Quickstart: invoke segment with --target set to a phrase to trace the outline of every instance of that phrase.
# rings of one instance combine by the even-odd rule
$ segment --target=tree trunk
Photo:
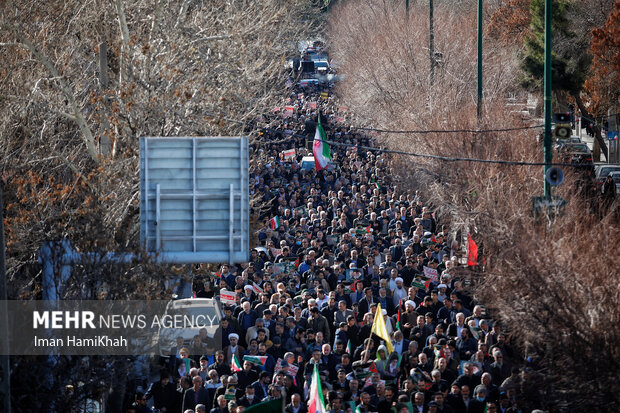
[[[593,123],[593,129],[595,136],[596,141],[599,145],[605,155],[607,161],[608,161],[607,157],[608,151],[607,145],[605,141],[602,136],[600,127],[595,123]],[[591,119],[595,118],[588,111],[585,107],[579,95],[580,94],[572,94],[577,104],[582,116],[582,120],[584,116]]]

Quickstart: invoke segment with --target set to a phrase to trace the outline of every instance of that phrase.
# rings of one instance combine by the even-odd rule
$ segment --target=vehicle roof
[[[604,168],[605,167],[620,167],[620,164],[616,163],[604,163],[599,162],[595,163],[595,168],[600,169]]]
[[[602,165],[595,165],[595,174],[598,178],[602,178],[603,172],[604,174],[605,169],[616,169],[616,171],[609,171],[606,173],[614,172],[612,173],[619,172],[620,172],[620,164],[604,164]]]
[[[591,151],[590,150],[586,143],[577,143],[567,142],[569,143],[564,143],[561,145],[561,149],[565,151],[574,152],[574,151],[585,152],[589,153]]]
[[[172,300],[168,305],[173,308],[178,308],[196,306],[215,306],[217,302],[213,299],[209,298],[184,298],[186,299]]]

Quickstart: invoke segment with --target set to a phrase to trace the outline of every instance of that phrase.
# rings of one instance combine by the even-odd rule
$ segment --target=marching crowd
[[[385,155],[362,148],[374,146],[374,138],[345,126],[346,109],[333,104],[327,87],[293,85],[285,107],[257,120],[260,133],[253,142],[250,169],[250,189],[259,223],[263,224],[248,262],[237,266],[222,265],[218,274],[219,289],[236,293],[233,302],[222,302],[221,347],[198,335],[188,348],[181,341],[165,370],[145,394],[137,393],[133,411],[145,411],[148,398],[159,411],[182,412],[240,413],[258,403],[284,398],[286,413],[322,412],[322,403],[309,403],[313,371],[318,371],[326,412],[424,413],[529,412],[542,406],[534,369],[520,358],[500,324],[487,318],[483,307],[469,294],[467,282],[459,277],[464,252],[458,239],[435,219],[434,213],[421,194],[401,192],[393,185],[389,159]],[[315,136],[318,115],[329,140],[346,145],[330,145],[331,163],[325,169],[307,168],[300,161],[310,150],[305,143]],[[214,297],[212,287],[197,291],[197,296]]]

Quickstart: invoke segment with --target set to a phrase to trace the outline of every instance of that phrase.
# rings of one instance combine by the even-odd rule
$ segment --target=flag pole
[[[372,333],[373,335],[372,331],[369,337],[366,345],[364,358],[363,360],[364,362],[368,361],[369,355],[369,348],[372,338]]]
[[[281,411],[283,413],[285,413],[286,399],[286,387],[285,385],[281,387],[282,406]]]

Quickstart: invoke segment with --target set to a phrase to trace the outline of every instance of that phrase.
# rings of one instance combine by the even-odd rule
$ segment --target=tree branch
[[[89,154],[92,159],[99,164],[99,158],[95,143],[95,139],[82,114],[75,99],[72,89],[58,70],[47,57],[35,47],[25,35],[12,26],[8,26],[10,31],[21,41],[14,44],[28,50],[37,58],[40,63],[44,65],[58,82],[61,90],[68,102],[73,112],[73,116],[68,114],[63,114],[69,119],[78,124]]]
[[[604,152],[605,156],[608,162],[608,150],[607,145],[601,134],[600,127],[594,122],[592,127],[594,131],[595,137],[601,148]],[[595,119],[588,111],[580,97],[578,93],[572,95],[576,102],[582,115],[583,116],[591,119]]]

